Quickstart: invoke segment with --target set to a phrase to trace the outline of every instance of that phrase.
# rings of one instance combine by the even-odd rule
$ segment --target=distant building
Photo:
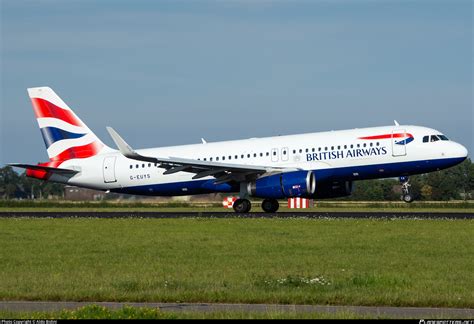
[[[64,191],[64,199],[66,200],[79,201],[86,201],[91,200],[95,201],[104,199],[106,195],[106,193],[102,191],[99,191],[90,189],[82,188],[71,186],[65,186]]]

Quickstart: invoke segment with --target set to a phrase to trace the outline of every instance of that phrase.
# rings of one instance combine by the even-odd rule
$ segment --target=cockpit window
[[[448,141],[449,139],[444,135],[439,134],[437,135],[427,135],[423,137],[423,143],[439,141],[440,140],[444,141]]]

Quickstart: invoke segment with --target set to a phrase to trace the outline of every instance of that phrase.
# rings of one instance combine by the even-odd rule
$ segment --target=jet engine
[[[316,179],[314,173],[311,171],[293,171],[291,172],[285,172],[261,177],[255,181],[248,183],[247,189],[249,194],[254,197],[278,199],[296,197],[311,197],[316,191]]]

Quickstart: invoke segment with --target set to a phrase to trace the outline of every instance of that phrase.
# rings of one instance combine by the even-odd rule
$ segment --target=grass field
[[[33,201],[29,200],[20,201],[10,200],[0,200],[0,212],[6,212],[23,211],[32,212],[36,211],[49,212],[74,211],[92,212],[109,211],[176,212],[214,212],[233,211],[228,209],[224,209],[220,202],[185,202],[175,201],[158,203],[151,201],[142,202],[142,201],[133,202],[119,201],[84,202],[37,200]],[[312,211],[327,212],[349,212],[353,211],[364,212],[451,212],[474,213],[474,201],[469,201],[423,202],[416,202],[409,204],[402,202],[361,202],[339,201],[316,201],[314,207],[309,209],[288,209],[285,201],[280,201],[280,207],[279,211],[304,212]],[[263,212],[260,206],[260,201],[252,201],[252,212]]]
[[[30,319],[368,319],[385,318],[381,316],[360,315],[348,312],[332,313],[309,313],[287,312],[188,312],[164,312],[158,309],[148,308],[138,308],[126,306],[118,310],[112,310],[96,305],[92,305],[74,310],[67,310],[52,312],[10,312],[0,311],[0,318]]]
[[[0,219],[0,300],[142,301],[179,302],[278,303],[312,304],[474,307],[474,243],[474,222],[470,220],[454,220],[258,219]]]

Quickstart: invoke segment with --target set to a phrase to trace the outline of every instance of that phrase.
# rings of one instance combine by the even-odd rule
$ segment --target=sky
[[[50,86],[105,143],[115,147],[104,127],[113,126],[135,149],[151,147],[199,143],[202,136],[209,142],[215,141],[365,127],[391,125],[395,119],[401,124],[426,126],[437,129],[474,152],[473,125],[473,2],[469,0],[377,1],[352,0],[316,1],[254,1],[248,0],[220,1],[68,0],[0,0],[1,18],[0,166],[10,162],[38,163],[49,160],[26,91],[27,87]]]

